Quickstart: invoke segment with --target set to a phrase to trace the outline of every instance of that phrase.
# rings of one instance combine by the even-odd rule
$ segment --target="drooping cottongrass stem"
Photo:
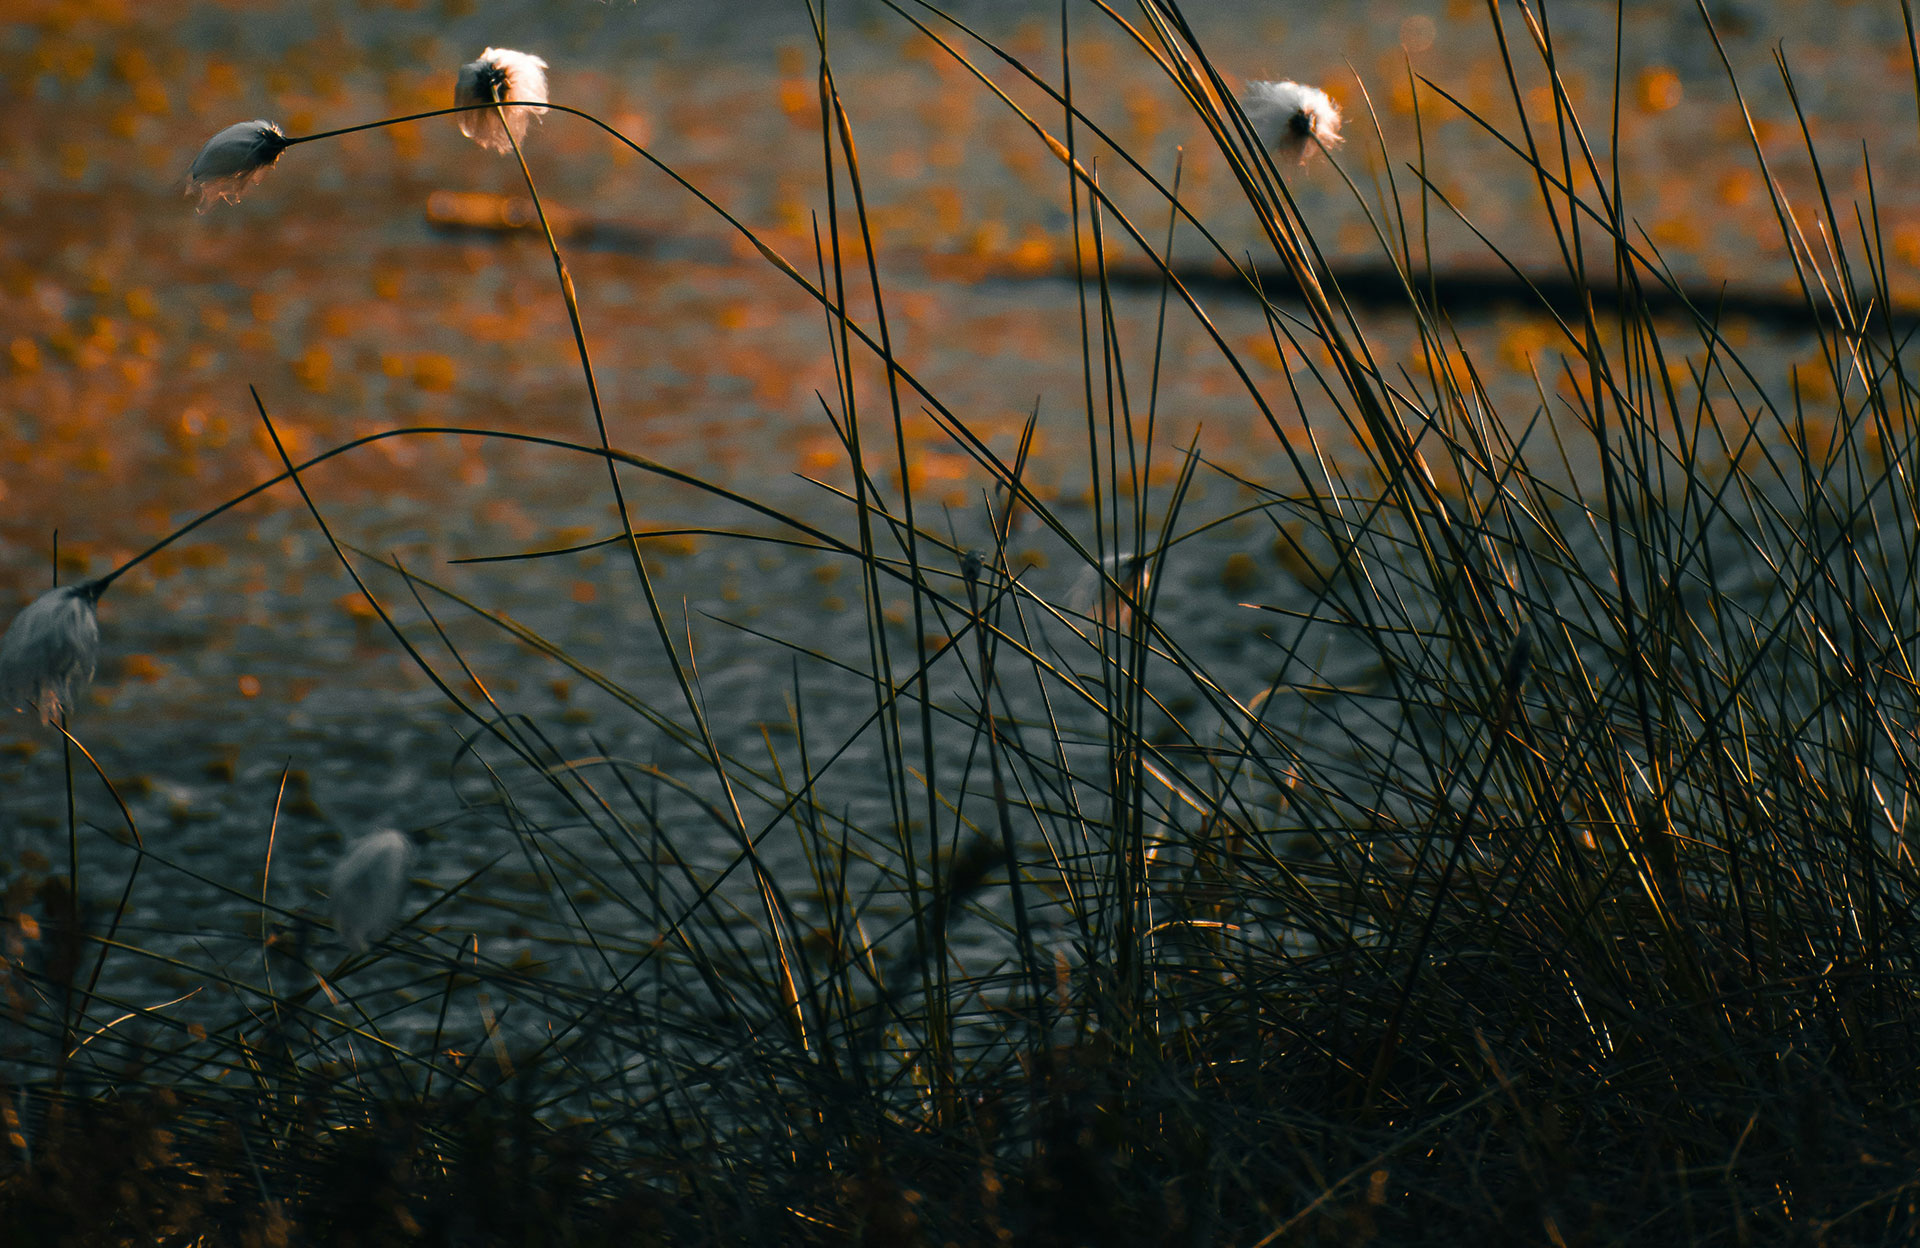
[[[1243,109],[1264,145],[1276,153],[1292,157],[1303,165],[1317,147],[1334,148],[1342,143],[1340,110],[1323,90],[1291,81],[1253,81],[1248,84],[1242,103]]]
[[[513,141],[524,138],[529,116],[545,114],[548,94],[544,59],[508,49],[486,48],[478,59],[461,67],[456,86],[455,109],[471,109],[461,115],[461,131],[482,146],[503,153],[512,151]],[[288,146],[366,127],[290,138],[274,122],[261,119],[229,125],[208,141],[190,164],[185,191],[199,199],[197,210],[203,213],[217,201],[236,202],[249,187],[260,180]],[[514,107],[496,107],[511,102]]]
[[[234,124],[221,131],[208,141],[193,161],[188,174],[187,194],[200,196],[197,211],[204,212],[216,201],[237,202],[244,191],[263,177],[290,142],[275,123],[263,119]]]
[[[547,63],[543,59],[516,51],[489,47],[475,61],[462,65],[456,82],[455,106],[528,102],[516,107],[462,113],[460,125],[462,133],[483,147],[504,154],[512,152],[514,143],[524,138],[530,116],[545,114],[548,95],[546,76]]]
[[[360,953],[391,930],[398,921],[416,851],[412,842],[399,831],[380,830],[359,841],[332,871],[330,908],[333,925],[344,942]]]
[[[33,705],[45,723],[52,724],[72,708],[75,695],[84,691],[93,677],[99,645],[96,605],[105,582],[97,579],[48,591],[19,612],[0,639],[0,697],[18,710]]]

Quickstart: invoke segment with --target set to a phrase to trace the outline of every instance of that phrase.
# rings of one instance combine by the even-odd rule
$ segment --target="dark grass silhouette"
[[[349,549],[288,457],[289,477],[392,632],[470,722],[508,854],[545,885],[546,909],[519,916],[579,977],[495,962],[437,916],[487,890],[488,872],[414,900],[400,931],[344,961],[311,916],[259,898],[262,977],[183,963],[233,990],[228,1021],[190,1024],[98,991],[104,959],[161,957],[52,871],[7,905],[40,933],[8,947],[9,1022],[36,1043],[0,1090],[7,1132],[0,1217],[19,1243],[864,1243],[868,1244],[1905,1243],[1916,1237],[1916,870],[1906,837],[1920,761],[1914,402],[1876,203],[1775,203],[1826,374],[1781,385],[1747,371],[1711,307],[1673,281],[1616,190],[1617,122],[1578,117],[1559,85],[1544,13],[1491,5],[1523,118],[1523,79],[1552,86],[1553,125],[1483,126],[1491,149],[1531,170],[1564,271],[1536,284],[1534,309],[1560,333],[1538,411],[1496,413],[1450,321],[1452,291],[1426,271],[1419,222],[1448,210],[1421,164],[1395,164],[1367,214],[1427,367],[1383,371],[1288,193],[1299,167],[1259,148],[1223,74],[1168,0],[1124,12],[1095,1],[1091,19],[1123,24],[1149,73],[1186,97],[1237,180],[1272,254],[1174,258],[1178,175],[1081,159],[1104,134],[1073,106],[1070,23],[1059,67],[1029,65],[928,5],[895,8],[1013,108],[994,75],[1023,77],[1054,109],[1028,120],[1060,165],[1081,293],[1088,504],[1050,503],[1027,479],[1031,434],[1004,456],[896,357],[858,169],[857,102],[840,99],[823,26],[818,78],[827,209],[810,262],[786,259],[726,217],[822,308],[840,388],[823,402],[850,469],[817,516],[781,513],[612,446],[603,423],[580,445],[582,489],[660,476],[723,494],[752,513],[711,540],[812,546],[853,565],[871,628],[852,659],[777,640],[798,662],[836,667],[878,746],[887,817],[859,824],[825,794],[843,740],[816,734],[796,679],[789,748],[746,759],[719,747],[690,647],[650,585],[645,534],[615,532],[680,700],[661,707],[420,571]],[[1159,340],[1145,359],[1115,328],[1108,244],[1160,285],[1163,318],[1197,317],[1291,470],[1244,487],[1289,582],[1266,606],[1277,674],[1264,689],[1230,688],[1166,596],[1166,563],[1220,522],[1188,510],[1200,457],[1168,451],[1156,429]],[[548,728],[496,705],[440,624],[469,609],[617,698],[661,736],[660,761],[568,755]],[[923,411],[994,481],[977,545],[916,496],[904,427]],[[1263,302],[1290,409],[1273,402],[1207,318],[1192,264]],[[1017,515],[1090,569],[1086,602],[1050,599],[1010,549]],[[1125,176],[1163,191],[1166,221],[1129,220],[1102,184]],[[558,237],[544,225],[590,389],[593,366]],[[772,836],[799,845],[800,872],[769,861]],[[1425,82],[1422,108],[1463,107]],[[904,594],[907,636],[884,614]]]

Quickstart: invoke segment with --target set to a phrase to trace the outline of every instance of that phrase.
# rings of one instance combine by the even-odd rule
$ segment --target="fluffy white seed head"
[[[1106,556],[1099,569],[1089,566],[1081,570],[1068,591],[1066,604],[1070,610],[1112,627],[1127,628],[1132,617],[1132,609],[1127,600],[1144,606],[1152,583],[1153,552],[1116,553]],[[1124,596],[1115,592],[1108,581],[1118,585]]]
[[[357,952],[363,952],[397,924],[416,853],[413,843],[399,831],[382,830],[361,839],[332,871],[330,905],[333,924],[342,940]]]
[[[1339,109],[1324,91],[1291,81],[1249,83],[1242,100],[1242,107],[1255,132],[1269,149],[1304,164],[1318,147],[1335,148],[1343,141],[1340,134],[1341,116]]]
[[[514,142],[524,139],[530,117],[545,114],[548,95],[546,75],[547,63],[538,57],[507,49],[486,48],[478,59],[461,67],[456,84],[455,106],[526,101],[520,106],[460,113],[461,132],[484,148],[505,154],[513,150]]]
[[[40,596],[16,616],[0,640],[0,698],[16,709],[36,708],[45,723],[51,724],[72,709],[74,696],[84,691],[94,674],[99,642],[96,606],[101,587],[94,581],[54,589]]]
[[[187,177],[186,192],[199,197],[198,211],[204,212],[217,201],[237,202],[244,191],[262,178],[288,144],[286,137],[275,123],[265,120],[254,120],[229,126],[210,139],[192,163]]]

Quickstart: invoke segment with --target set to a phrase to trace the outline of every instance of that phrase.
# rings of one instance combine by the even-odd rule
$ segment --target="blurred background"
[[[395,425],[487,426],[592,441],[589,410],[548,255],[537,234],[495,227],[524,210],[519,170],[440,119],[291,149],[245,201],[196,214],[183,174],[203,141],[228,123],[263,116],[297,135],[450,104],[456,68],[491,44],[544,56],[554,97],[631,134],[808,270],[824,204],[815,45],[800,0],[358,0],[297,4],[164,0],[9,0],[0,36],[0,433],[0,602],[10,614],[54,579],[94,575],[278,467],[246,394],[255,384],[298,453]],[[102,603],[102,670],[73,727],[170,851],[258,868],[284,767],[283,877],[297,900],[345,841],[375,826],[443,826],[456,809],[448,767],[468,729],[374,618],[291,492],[283,489],[205,528],[123,581]],[[1029,412],[1039,414],[1034,480],[1071,513],[1087,482],[1079,306],[1063,171],[1026,126],[926,37],[877,2],[829,0],[832,63],[853,119],[899,354],[945,403],[1005,454]],[[525,145],[569,254],[616,444],[844,532],[845,454],[821,406],[836,384],[822,313],[682,189],[581,120],[549,115]],[[1431,204],[1431,256],[1445,273],[1503,274],[1475,228],[1526,271],[1557,270],[1558,248],[1530,173],[1457,106],[1411,79],[1425,74],[1503,133],[1519,127],[1487,8],[1467,0],[1296,3],[1188,0],[1196,30],[1227,73],[1321,84],[1347,113],[1340,173],[1316,157],[1290,187],[1331,263],[1379,266],[1381,198],[1397,189],[1418,231],[1416,163],[1473,228]],[[439,436],[383,442],[314,470],[309,483],[341,536],[524,622],[674,712],[669,682],[626,564],[598,553],[475,568],[449,559],[575,544],[612,530],[604,473],[576,456]],[[1726,70],[1692,3],[1628,2],[1620,29],[1618,152],[1609,150],[1617,9],[1597,0],[1544,4],[1570,93],[1651,249],[1698,290],[1793,291],[1795,275]],[[1778,186],[1804,213],[1818,195],[1775,52],[1784,53],[1844,228],[1873,180],[1895,288],[1920,300],[1916,114],[1906,36],[1895,0],[1709,5]],[[648,543],[660,590],[701,667],[716,726],[735,744],[788,717],[789,658],[719,620],[864,655],[858,574],[831,559],[728,539],[681,536]],[[1106,16],[1069,4],[1075,100],[1151,171],[1170,180],[1232,253],[1265,254],[1237,190],[1172,89]],[[1189,441],[1229,472],[1280,481],[1277,441],[1191,316],[1175,308],[1166,327],[1152,482],[1164,487]],[[1257,615],[1235,605],[1284,594],[1285,576],[1251,520],[1181,549],[1169,606],[1210,637],[1220,670],[1266,679]],[[644,758],[661,748],[644,724],[444,599],[448,630],[503,704]],[[1456,308],[1460,335],[1505,420],[1563,419],[1550,326],[1511,303]],[[65,856],[65,784],[58,739],[13,715],[0,724],[0,860]],[[908,427],[917,495],[964,544],[981,540],[988,478],[925,420]],[[1063,54],[1057,8],[976,0],[949,9],[1057,82]],[[1207,311],[1295,432],[1304,428],[1261,316],[1246,298],[1208,291]],[[696,491],[628,476],[640,527],[775,528]],[[1726,332],[1771,386],[1816,357],[1814,339],[1788,324],[1732,322]],[[1530,122],[1550,132],[1553,104],[1518,10],[1501,4]],[[1118,295],[1118,328],[1141,375],[1151,361],[1160,294],[1150,286]],[[1166,207],[1095,143],[1101,174],[1147,238],[1165,236]],[[1389,309],[1362,312],[1383,368],[1425,370],[1417,338]],[[1059,133],[1057,110],[1005,65],[954,36],[1009,93]],[[1246,501],[1229,476],[1203,469],[1193,504],[1198,519]],[[1044,587],[1057,550],[1014,544]],[[416,627],[425,619],[391,576],[375,582]],[[829,736],[859,717],[825,699],[817,722]],[[1175,257],[1206,265],[1200,240],[1181,230]],[[81,804],[112,823],[89,781]]]

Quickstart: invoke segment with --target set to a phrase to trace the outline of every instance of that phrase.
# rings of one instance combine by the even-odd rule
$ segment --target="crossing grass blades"
[[[837,668],[882,763],[885,817],[855,821],[835,787],[838,750],[796,692],[790,734],[758,758],[720,748],[689,652],[632,529],[612,535],[680,701],[657,706],[531,632],[521,641],[618,698],[664,742],[657,764],[559,752],[545,726],[495,705],[436,640],[441,618],[479,609],[425,570],[355,553],[304,476],[334,449],[283,469],[406,650],[440,683],[492,770],[504,855],[548,883],[551,905],[524,919],[579,976],[498,964],[440,915],[489,881],[412,890],[393,930],[349,950],[314,915],[229,888],[261,913],[259,974],[184,965],[231,988],[231,1016],[210,1026],[101,992],[103,962],[149,956],[119,920],[133,891],[47,871],[10,887],[5,1004],[40,1056],[1,1085],[0,1220],[16,1243],[1598,1244],[1910,1243],[1920,1232],[1916,866],[1906,834],[1920,791],[1918,389],[1875,202],[1774,200],[1825,376],[1764,377],[1746,368],[1711,307],[1689,302],[1618,194],[1616,118],[1577,115],[1555,72],[1549,5],[1489,4],[1520,124],[1494,125],[1439,82],[1412,82],[1424,119],[1452,109],[1539,187],[1532,229],[1563,259],[1543,354],[1539,410],[1497,412],[1427,265],[1420,223],[1452,211],[1417,154],[1382,154],[1379,190],[1355,188],[1427,365],[1381,368],[1290,193],[1298,178],[1344,178],[1375,129],[1351,108],[1345,150],[1274,151],[1171,0],[1070,6],[1059,65],[1027,62],[937,8],[893,6],[1000,107],[1050,100],[1025,116],[1077,228],[1088,502],[1051,500],[1028,477],[1030,437],[1009,454],[923,386],[895,344],[857,156],[862,101],[840,97],[823,26],[818,71],[825,204],[814,256],[786,257],[689,185],[822,312],[840,388],[825,401],[850,484],[801,515],[729,494],[744,520],[712,541],[812,546],[858,575],[866,653],[808,651],[805,626],[766,630],[784,665]],[[1108,252],[1159,275],[1161,318],[1199,325],[1288,470],[1244,484],[1258,552],[1287,571],[1262,609],[1272,680],[1251,689],[1218,677],[1171,603],[1183,557],[1223,520],[1189,509],[1209,466],[1158,428],[1159,349],[1118,332]],[[1123,70],[1190,106],[1259,226],[1267,255],[1198,257],[1240,276],[1287,371],[1262,383],[1179,276],[1177,171],[1146,168],[1073,104],[1072,34],[1098,22],[1134,50]],[[564,253],[547,232],[596,421],[566,445],[589,490],[663,478],[725,494],[610,440]],[[925,415],[991,480],[969,538],[915,487],[902,428]],[[595,125],[676,176],[628,138],[544,95],[463,97],[458,113],[536,102],[467,126],[514,159],[558,125]],[[262,121],[206,159],[215,199],[315,150]],[[1045,589],[1013,549],[1023,530],[1086,568],[1083,599]],[[1159,192],[1154,220],[1127,216],[1113,185]],[[145,872],[178,869],[125,817]],[[1260,267],[1288,276],[1288,299],[1261,299]],[[576,902],[590,884],[620,919]]]

